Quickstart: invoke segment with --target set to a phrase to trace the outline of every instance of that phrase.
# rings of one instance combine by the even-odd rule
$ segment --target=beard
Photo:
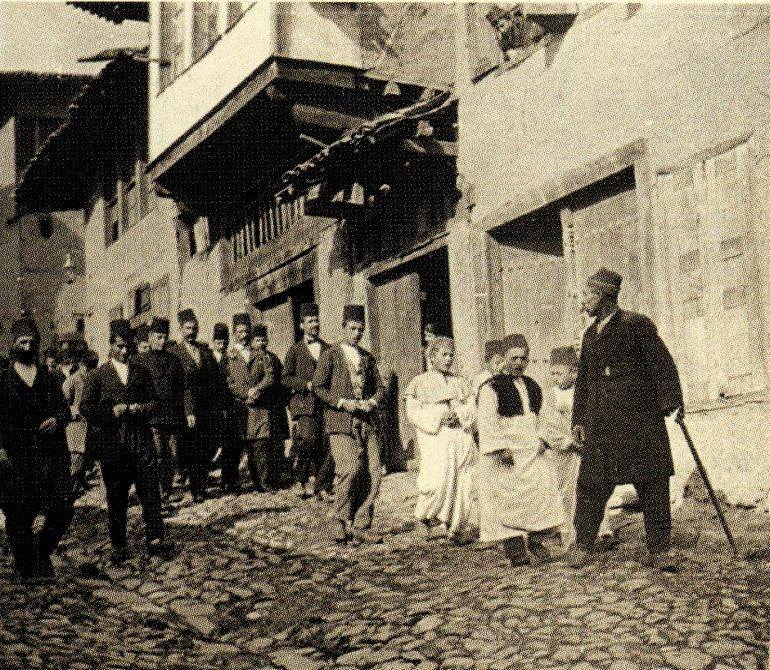
[[[36,362],[37,358],[37,351],[33,350],[13,349],[11,353],[12,358],[22,364],[27,365],[31,365]]]

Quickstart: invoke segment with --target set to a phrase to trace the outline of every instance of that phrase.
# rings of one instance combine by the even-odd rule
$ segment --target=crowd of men
[[[382,443],[379,419],[386,395],[375,358],[359,345],[366,327],[363,305],[344,306],[341,339],[333,346],[321,340],[318,305],[305,303],[299,313],[300,340],[291,346],[283,363],[268,349],[268,328],[241,312],[232,318],[232,347],[227,324],[215,324],[210,346],[199,341],[199,321],[191,308],[178,312],[180,342],[169,343],[170,322],[162,317],[134,330],[123,318],[109,324],[109,359],[98,367],[96,355],[89,351],[59,367],[51,351],[40,364],[38,329],[30,317],[17,320],[11,330],[11,360],[0,369],[0,504],[18,576],[26,582],[52,577],[51,556],[72,520],[74,503],[98,460],[105,489],[112,562],[120,564],[130,556],[126,528],[130,489],[134,487],[141,507],[148,554],[167,557],[174,551],[163,520],[187,490],[195,503],[207,498],[212,469],[221,468],[220,495],[241,493],[240,466],[244,453],[254,492],[271,492],[294,482],[300,497],[320,496],[331,503],[332,537],[343,544],[381,541],[371,528],[382,475]],[[524,334],[487,343],[487,369],[470,385],[453,372],[453,341],[428,332],[427,371],[408,386],[406,412],[417,430],[420,461],[416,517],[429,537],[432,524],[440,523],[455,540],[473,515],[473,485],[478,489],[481,540],[501,542],[513,566],[547,558],[541,539],[560,525],[571,564],[578,568],[589,560],[607,501],[617,485],[633,484],[639,494],[650,551],[659,566],[671,566],[668,482],[673,469],[663,416],[683,409],[677,369],[650,319],[617,307],[621,276],[602,269],[586,285],[583,305],[594,321],[585,334],[579,360],[574,349],[555,351],[557,416],[547,417],[541,388],[524,373],[530,352]],[[560,452],[547,462],[542,455],[549,449]],[[39,532],[32,531],[37,516],[44,517]],[[283,447],[290,436],[292,448],[288,459]],[[72,469],[70,446],[78,456]],[[478,484],[472,472],[479,461]]]

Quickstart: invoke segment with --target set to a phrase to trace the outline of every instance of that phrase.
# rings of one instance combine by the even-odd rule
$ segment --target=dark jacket
[[[198,343],[194,345],[200,353],[200,366],[192,357],[184,343],[175,343],[169,347],[168,351],[177,357],[181,363],[184,374],[184,404],[186,416],[192,415],[196,416],[196,424],[199,429],[207,430],[219,425],[221,415],[227,404],[225,390],[223,386],[220,368],[208,346]]]
[[[656,478],[667,478],[673,474],[673,461],[664,417],[682,404],[682,391],[676,366],[651,319],[641,314],[619,310],[598,334],[595,324],[589,327],[583,338],[574,398],[573,425],[583,425],[586,431],[586,441],[579,476],[581,483],[619,484],[641,482]]]
[[[340,344],[336,344],[326,349],[321,355],[313,379],[313,391],[324,404],[324,430],[326,434],[352,434],[353,419],[354,415],[363,422],[376,424],[375,417],[377,413],[376,409],[369,413],[360,412],[352,413],[337,407],[340,399],[354,399],[354,392],[348,365]],[[359,347],[363,377],[362,400],[373,399],[379,407],[384,399],[385,391],[374,357],[367,351]]]
[[[152,350],[138,355],[135,359],[136,363],[146,369],[150,375],[157,398],[156,410],[149,420],[150,425],[172,429],[176,429],[186,425],[184,398],[184,371],[179,358],[165,350],[159,351]]]
[[[71,420],[71,412],[57,379],[43,366],[38,366],[38,373],[31,388],[19,377],[12,365],[0,371],[0,445],[13,460],[16,456],[23,457],[30,452],[38,452],[42,455],[59,454],[67,454],[67,447],[65,428]],[[38,428],[42,422],[51,417],[56,419],[57,427],[53,433],[41,433]]]
[[[157,410],[157,398],[150,374],[145,368],[133,361],[129,361],[127,384],[123,384],[112,362],[109,360],[86,376],[81,407],[81,413],[89,423],[96,426],[99,442],[95,447],[97,457],[103,460],[135,453],[152,445],[152,439],[149,429],[149,419]],[[136,414],[125,413],[120,418],[114,417],[113,408],[120,404],[138,404],[139,408]]]
[[[284,393],[280,383],[282,367],[280,361],[272,352],[266,351],[262,354],[251,347],[251,357],[248,364],[237,349],[232,349],[229,354],[228,369],[228,385],[233,397],[233,403],[230,415],[230,425],[237,437],[248,440],[274,438],[280,437],[278,412],[285,407],[282,401]],[[253,402],[248,402],[248,392],[250,388],[258,388],[258,395]]]
[[[289,409],[293,419],[305,416],[314,416],[320,411],[321,405],[319,400],[313,392],[307,388],[307,384],[312,381],[317,365],[316,359],[311,355],[304,338],[290,347],[286,355],[283,368],[282,384],[291,390],[291,398],[289,404]],[[319,340],[321,355],[329,346],[324,340]]]
[[[502,416],[510,417],[523,415],[523,406],[522,399],[511,375],[495,375],[482,384],[492,386],[498,398],[498,413]],[[530,411],[538,415],[542,407],[542,391],[538,383],[524,374],[522,378],[529,397]]]

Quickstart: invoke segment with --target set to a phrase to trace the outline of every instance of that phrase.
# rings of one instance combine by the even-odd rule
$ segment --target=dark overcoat
[[[228,384],[233,400],[230,416],[231,427],[238,438],[247,440],[264,439],[283,439],[286,431],[280,421],[279,413],[283,410],[285,423],[285,404],[283,403],[284,391],[280,383],[282,368],[280,361],[271,351],[260,352],[251,348],[251,356],[248,364],[237,349],[233,349],[229,352],[228,371]],[[258,388],[257,398],[252,402],[247,401],[249,388]]]
[[[313,379],[313,389],[318,398],[324,402],[323,420],[325,434],[353,434],[353,416],[365,423],[373,423],[373,427],[377,428],[377,409],[369,413],[358,412],[354,414],[338,407],[340,399],[354,399],[354,390],[347,361],[340,344],[336,344],[324,350],[319,359]],[[380,407],[385,395],[385,391],[375,359],[369,352],[359,347],[363,377],[362,400],[373,399]]]
[[[151,376],[147,370],[133,360],[129,361],[127,383],[123,384],[112,362],[109,360],[86,376],[81,404],[81,412],[88,422],[98,429],[95,447],[97,458],[103,461],[129,462],[136,456],[154,448],[148,420],[157,412],[157,399]],[[113,412],[114,407],[120,404],[137,404],[139,408],[136,414],[125,413],[117,419]]]
[[[137,364],[145,368],[150,373],[157,398],[155,413],[149,419],[150,425],[175,430],[186,426],[184,399],[184,371],[179,358],[165,350],[157,351],[151,350],[138,355],[135,359]]]
[[[670,477],[674,471],[669,439],[664,418],[682,404],[682,392],[678,372],[672,357],[659,335],[653,322],[647,316],[619,309],[598,334],[596,324],[590,325],[583,338],[574,398],[573,425],[582,425],[587,432],[579,475],[579,483],[589,485],[612,485],[634,483]]]
[[[196,419],[196,429],[204,432],[221,430],[222,413],[227,407],[227,400],[226,391],[223,386],[221,370],[210,348],[204,344],[196,342],[194,345],[200,355],[200,365],[191,355],[184,343],[174,343],[168,348],[169,352],[178,358],[181,363],[184,374],[184,403],[186,415],[194,415]]]
[[[317,366],[317,362],[310,352],[304,338],[291,346],[286,355],[283,368],[282,384],[291,390],[291,398],[289,404],[289,408],[292,418],[296,420],[301,417],[316,416],[320,410],[320,401],[314,393],[307,388],[307,384],[312,381]],[[319,340],[321,355],[329,346],[324,340]]]

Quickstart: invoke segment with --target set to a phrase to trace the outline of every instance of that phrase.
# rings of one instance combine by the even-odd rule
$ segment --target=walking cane
[[[735,541],[724,515],[711,483],[704,466],[697,452],[682,415],[678,413],[676,420],[680,427],[693,457],[700,475],[705,485],[711,501],[716,511],[722,527],[735,556],[739,556]]]

